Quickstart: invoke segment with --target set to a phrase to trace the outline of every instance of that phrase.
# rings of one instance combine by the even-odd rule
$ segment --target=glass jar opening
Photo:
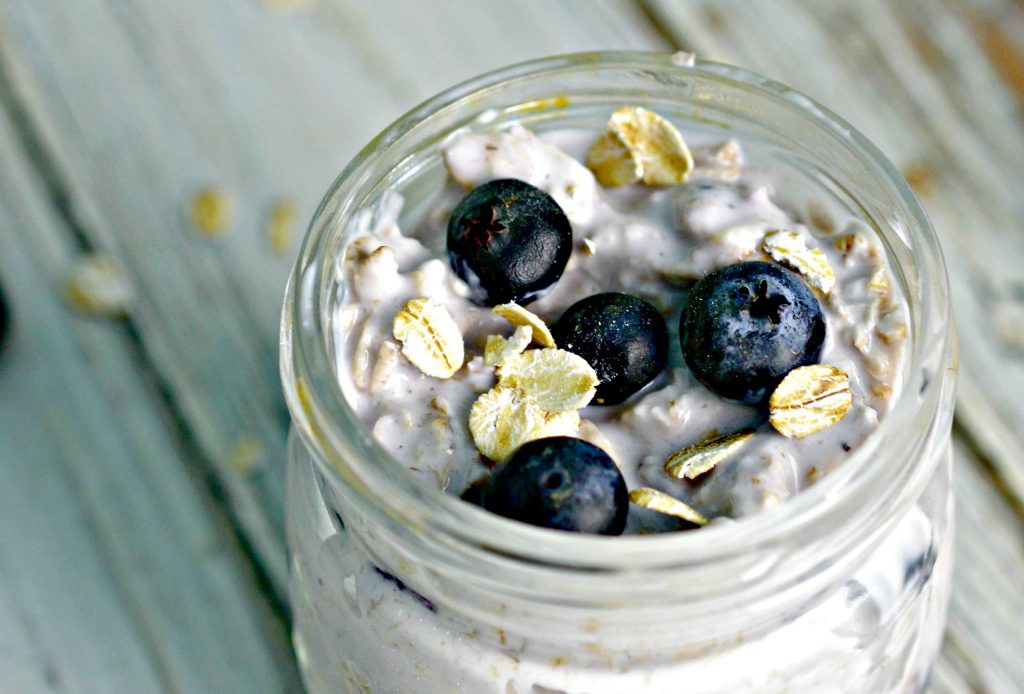
[[[808,580],[827,586],[832,574],[822,570],[823,556],[839,576],[851,550],[884,533],[923,490],[938,463],[931,451],[945,442],[951,422],[953,345],[946,277],[935,234],[911,190],[884,156],[843,120],[801,94],[744,70],[707,61],[684,65],[670,54],[610,52],[550,58],[505,68],[454,87],[413,109],[377,136],[338,177],[320,205],[307,234],[286,296],[281,335],[283,381],[294,423],[329,488],[345,504],[357,503],[407,554],[449,576],[471,575],[496,590],[530,599],[546,594],[549,577],[572,575],[575,588],[592,601],[627,600],[656,607],[670,592],[673,601],[726,595],[738,585],[757,586],[752,600],[767,610],[786,603],[797,586],[806,594]],[[681,120],[764,140],[807,174],[846,200],[878,232],[910,307],[911,328],[902,388],[879,428],[843,465],[777,508],[735,522],[690,533],[610,538],[547,531],[506,520],[419,483],[378,445],[347,404],[335,376],[330,310],[338,291],[334,258],[341,256],[352,219],[379,204],[386,190],[415,184],[427,157],[436,157],[441,140],[458,128],[488,129],[507,122],[566,122],[581,114],[637,102]],[[621,588],[621,574],[644,575],[645,590]]]

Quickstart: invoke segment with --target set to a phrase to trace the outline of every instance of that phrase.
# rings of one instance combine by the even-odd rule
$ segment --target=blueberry
[[[525,304],[537,298],[561,277],[572,250],[572,229],[567,217],[556,201],[545,192],[523,181],[515,179],[501,179],[485,183],[469,192],[455,208],[449,221],[447,235],[448,255],[453,271],[470,286],[473,300],[479,304],[491,306],[512,301]]]
[[[628,505],[628,494],[625,482],[616,465],[604,451],[588,442],[568,437],[553,437],[531,441],[521,446],[489,479],[483,493],[483,507],[496,514],[537,526],[577,532],[611,535],[620,535],[625,527]]]
[[[664,319],[653,305],[635,296],[614,292],[609,292],[590,296],[578,302],[565,311],[553,329],[553,335],[559,347],[583,357],[595,370],[601,383],[596,388],[595,404],[609,405],[618,404],[653,380],[666,367],[668,350],[668,332]]]
[[[680,337],[683,353],[689,368],[703,385],[723,397],[749,404],[763,404],[784,376],[795,367],[818,363],[825,335],[825,320],[821,306],[809,287],[798,275],[772,263],[752,261],[738,263],[710,273],[699,281],[691,291],[680,321]]]

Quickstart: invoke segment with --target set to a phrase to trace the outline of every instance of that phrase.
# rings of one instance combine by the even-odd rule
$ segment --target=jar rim
[[[287,289],[281,327],[281,365],[285,391],[292,417],[321,471],[332,484],[345,483],[389,517],[417,531],[440,535],[492,554],[514,557],[539,565],[634,570],[709,563],[761,548],[798,533],[814,533],[815,526],[827,527],[832,516],[855,513],[857,506],[871,500],[876,508],[889,507],[912,496],[926,481],[931,470],[886,470],[890,446],[909,446],[907,432],[924,429],[948,432],[951,419],[953,341],[944,261],[933,228],[911,189],[887,158],[853,127],[819,103],[781,84],[741,68],[705,60],[683,61],[677,53],[610,51],[546,57],[502,68],[458,84],[417,105],[373,138],[335,179],[316,212],[305,237]],[[445,110],[522,78],[582,69],[675,70],[770,98],[851,143],[861,158],[882,176],[908,210],[915,228],[903,230],[914,237],[914,261],[927,292],[908,346],[909,377],[877,430],[836,469],[774,509],[761,511],[734,523],[708,526],[698,532],[612,537],[580,535],[538,528],[495,516],[440,490],[423,485],[373,439],[345,399],[331,365],[322,299],[335,265],[328,258],[330,232],[346,210],[333,212],[331,220],[324,220],[330,202],[351,195],[367,182],[373,159],[427,119],[442,117]],[[921,373],[921,388],[914,386]],[[929,385],[927,368],[933,368]]]

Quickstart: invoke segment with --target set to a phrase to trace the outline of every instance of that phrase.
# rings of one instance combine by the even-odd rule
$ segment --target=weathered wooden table
[[[0,5],[0,275],[16,319],[0,369],[0,692],[273,692],[300,688],[285,626],[282,462],[287,419],[277,378],[277,322],[283,287],[302,228],[322,192],[351,155],[379,129],[423,98],[476,72],[545,54],[606,48],[679,49],[750,67],[801,89],[847,117],[890,156],[920,194],[945,244],[960,330],[961,384],[956,431],[957,581],[945,646],[932,683],[935,692],[1024,692],[1024,387],[1024,4],[1017,0],[706,0],[702,1],[376,0],[4,0]],[[90,304],[90,285],[66,283],[86,258],[114,261],[131,296]],[[204,191],[201,226],[191,218],[197,193]]]

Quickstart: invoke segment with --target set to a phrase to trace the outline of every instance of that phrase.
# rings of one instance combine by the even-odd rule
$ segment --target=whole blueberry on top
[[[516,520],[541,527],[587,533],[611,535],[621,534],[625,526],[628,509],[628,493],[625,482],[616,465],[603,450],[585,441],[568,437],[551,437],[526,443],[492,474],[482,492],[483,507],[491,512]]]
[[[751,261],[738,263],[710,273],[699,281],[691,291],[680,320],[680,337],[683,353],[689,368],[703,385],[723,397],[749,404],[764,404],[784,376],[795,367],[818,363],[825,337],[826,325],[821,305],[807,284],[796,274],[773,263]]]
[[[452,270],[469,285],[475,303],[492,306],[513,301],[523,305],[535,299],[561,277],[572,250],[572,229],[567,217],[556,201],[545,192],[523,181],[515,179],[499,179],[482,184],[466,195],[455,208],[449,221],[447,233],[447,248]]]
[[[652,381],[666,367],[668,351],[668,333],[664,318],[653,305],[637,297],[622,293],[608,292],[590,296],[578,302],[565,311],[552,330],[557,346],[584,358],[596,372],[600,382],[596,389],[594,404],[611,405],[620,403]]]

